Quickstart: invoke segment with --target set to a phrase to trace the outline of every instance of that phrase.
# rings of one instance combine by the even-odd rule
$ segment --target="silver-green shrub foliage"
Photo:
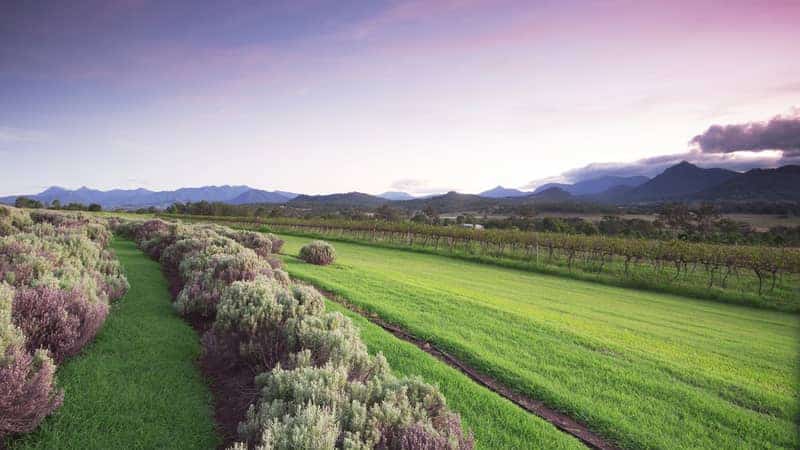
[[[272,243],[278,246],[283,242],[273,236],[232,230],[216,225],[179,225],[156,221],[117,224],[116,229],[134,238],[153,255],[158,255],[167,273],[175,276],[180,287],[175,306],[184,315],[199,314],[213,321],[213,325],[203,338],[205,352],[220,355],[226,363],[244,364],[260,375],[255,378],[260,393],[238,428],[242,440],[232,448],[273,450],[306,449],[468,450],[473,448],[472,436],[464,434],[458,415],[447,409],[445,399],[437,389],[417,378],[399,379],[392,375],[383,355],[370,356],[353,323],[342,314],[325,312],[324,298],[313,287],[292,283],[285,272],[271,267],[267,260],[272,254]],[[319,241],[305,246],[300,255],[316,263],[331,263],[336,253],[329,244]]]
[[[325,241],[316,240],[302,247],[299,253],[299,258],[309,263],[319,265],[327,265],[332,263],[335,261],[336,255],[334,247]]]

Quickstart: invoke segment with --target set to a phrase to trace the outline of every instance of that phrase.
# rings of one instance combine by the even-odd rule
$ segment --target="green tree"
[[[19,208],[42,208],[43,204],[39,201],[22,196],[15,199],[15,206]]]

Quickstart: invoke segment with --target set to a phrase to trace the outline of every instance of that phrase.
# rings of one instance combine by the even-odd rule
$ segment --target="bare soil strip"
[[[375,314],[359,308],[340,296],[315,286],[327,298],[362,316],[397,337],[415,345],[422,350],[463,373],[476,382],[507,399],[523,409],[542,418],[564,432],[573,436],[591,448],[602,450],[619,450],[616,446],[593,432],[585,425],[560,412],[549,407],[541,402],[515,392],[492,378],[480,373],[457,358],[445,352],[426,341],[418,338],[401,328],[385,321]]]

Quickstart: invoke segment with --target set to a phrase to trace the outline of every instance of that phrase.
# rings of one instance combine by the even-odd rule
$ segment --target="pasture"
[[[710,302],[679,296],[634,290],[492,266],[440,256],[348,243],[336,242],[337,264],[323,267],[306,264],[292,257],[308,239],[286,235],[285,260],[290,274],[347,298],[351,302],[447,350],[472,366],[524,394],[542,401],[586,423],[590,428],[625,448],[796,448],[800,443],[797,435],[800,326],[797,315]]]

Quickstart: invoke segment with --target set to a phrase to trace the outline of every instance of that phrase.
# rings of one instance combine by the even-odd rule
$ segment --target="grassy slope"
[[[55,415],[45,420],[38,430],[13,442],[11,449],[154,449],[206,449],[216,447],[218,440],[214,428],[211,395],[194,363],[200,350],[196,333],[173,312],[165,281],[157,263],[148,259],[130,241],[114,241],[114,248],[126,271],[131,287],[130,292],[114,305],[106,323],[94,343],[87,347],[81,355],[65,363],[58,371],[59,384],[66,390],[64,405]]]
[[[311,266],[287,257],[288,269],[292,274],[335,292],[426,339],[431,340],[504,383],[572,414],[626,448],[796,448],[800,443],[797,435],[800,326],[798,316],[609,286],[472,263],[457,259],[337,242],[339,261],[334,267]],[[287,236],[286,252],[294,255],[307,239]]]
[[[251,229],[271,230],[277,233],[301,237],[367,245],[443,256],[522,270],[627,288],[639,289],[699,299],[713,300],[736,305],[745,305],[781,311],[800,313],[800,274],[784,274],[778,277],[775,287],[771,290],[771,278],[765,277],[762,296],[758,294],[758,281],[754,274],[748,271],[740,271],[738,276],[728,276],[726,289],[720,287],[723,271],[714,272],[714,287],[709,287],[709,277],[702,267],[696,267],[681,271],[677,278],[673,265],[666,265],[656,269],[648,262],[631,263],[629,274],[625,272],[623,260],[618,257],[606,262],[600,271],[576,260],[573,269],[569,268],[565,257],[557,252],[550,262],[543,251],[540,260],[521,258],[519,251],[516,257],[503,257],[481,254],[476,243],[472,251],[467,253],[461,248],[451,251],[417,242],[412,246],[384,241],[375,241],[342,235],[337,232],[325,234],[300,232],[293,230],[284,232],[278,227],[244,227]]]
[[[578,441],[559,431],[555,427],[524,411],[498,395],[479,385],[458,371],[441,362],[409,343],[402,341],[369,321],[335,303],[327,301],[328,310],[340,312],[350,317],[360,329],[362,338],[372,353],[382,352],[396,374],[406,376],[419,376],[428,382],[437,385],[445,396],[449,406],[461,415],[463,424],[475,434],[477,449],[502,449],[543,448],[551,449],[584,448]]]

